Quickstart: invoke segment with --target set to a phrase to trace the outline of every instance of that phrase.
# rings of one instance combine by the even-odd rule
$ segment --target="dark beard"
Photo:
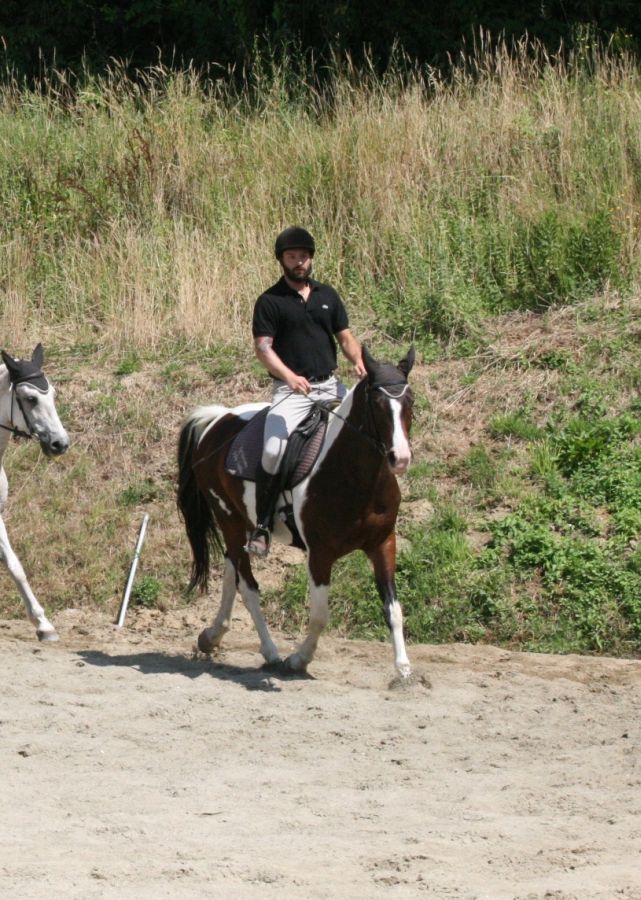
[[[281,262],[282,267],[288,279],[295,283],[304,285],[307,281],[310,276],[311,276],[312,268],[311,266],[307,269],[303,275],[297,274],[295,269],[291,269],[287,267]]]

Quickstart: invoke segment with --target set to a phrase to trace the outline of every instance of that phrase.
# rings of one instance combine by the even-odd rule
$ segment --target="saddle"
[[[309,473],[318,455],[325,435],[330,409],[337,405],[336,400],[316,404],[307,416],[290,435],[280,468],[280,480],[281,490],[291,489],[301,482]],[[228,451],[225,464],[226,471],[230,474],[245,480],[256,481],[258,468],[261,462],[264,440],[265,421],[269,408],[265,408],[251,419],[233,440]]]

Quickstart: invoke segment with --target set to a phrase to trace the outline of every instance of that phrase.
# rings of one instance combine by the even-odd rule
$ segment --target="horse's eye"
[[[38,402],[38,398],[34,396],[32,396],[28,398],[28,402],[33,408]]]

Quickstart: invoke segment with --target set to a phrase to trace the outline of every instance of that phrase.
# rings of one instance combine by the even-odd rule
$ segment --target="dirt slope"
[[[400,898],[641,898],[641,790],[639,701],[641,662],[519,654],[487,647],[451,646],[409,648],[419,679],[411,689],[391,689],[391,652],[389,646],[325,638],[307,679],[281,678],[261,671],[256,638],[240,609],[223,651],[214,661],[192,654],[194,637],[212,612],[204,602],[175,613],[132,612],[123,630],[82,610],[69,610],[56,617],[62,640],[58,645],[38,646],[27,623],[0,622],[4,688],[0,709],[1,807],[0,822],[0,878],[2,896],[14,898]]]

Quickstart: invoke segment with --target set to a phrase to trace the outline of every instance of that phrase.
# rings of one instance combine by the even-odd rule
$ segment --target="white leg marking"
[[[250,588],[246,581],[241,577],[239,581],[239,589],[243,600],[251,616],[260,640],[260,651],[267,663],[274,663],[280,661],[280,655],[271,637],[260,607],[260,594],[258,590]]]
[[[251,522],[256,522],[256,486],[254,482],[248,481],[243,481],[243,493],[242,500],[247,512],[247,515]]]
[[[22,566],[9,541],[4,521],[0,517],[0,558],[5,564],[18,589],[24,603],[29,620],[36,628],[39,639],[51,641],[58,639],[55,628],[47,618],[42,607],[38,602],[28,583]]]
[[[224,512],[229,516],[232,514],[231,511],[222,498],[219,497],[211,487],[209,491],[212,496],[220,508]]]
[[[329,585],[315,585],[310,576],[310,616],[308,634],[295,653],[287,659],[288,667],[295,671],[304,671],[314,656],[320,635],[326,626],[329,618],[329,606],[328,601]]]
[[[401,677],[406,678],[411,674],[411,668],[409,660],[407,656],[403,634],[403,618],[402,609],[398,600],[393,600],[389,607],[389,614],[395,666]]]
[[[203,630],[199,639],[210,649],[219,646],[223,638],[230,628],[232,610],[236,592],[236,575],[234,567],[230,560],[226,557],[223,578],[221,604],[212,626]]]

